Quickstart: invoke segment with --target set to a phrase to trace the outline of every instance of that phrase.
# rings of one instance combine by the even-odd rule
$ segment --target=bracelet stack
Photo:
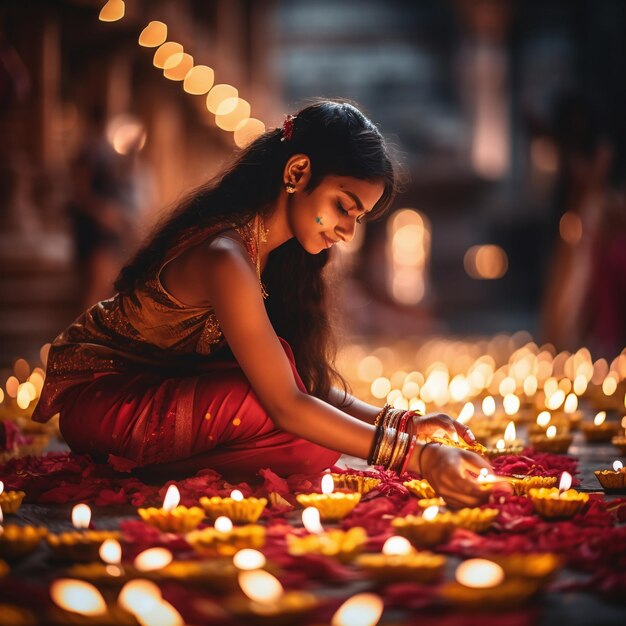
[[[403,472],[407,466],[409,456],[415,445],[416,440],[412,432],[412,422],[411,417],[420,413],[410,410],[394,409],[387,403],[375,418],[376,431],[368,460],[369,465],[381,465],[388,469]]]

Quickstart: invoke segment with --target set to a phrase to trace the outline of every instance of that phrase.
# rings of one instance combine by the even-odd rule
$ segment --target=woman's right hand
[[[471,507],[480,504],[488,499],[490,490],[482,488],[475,478],[483,467],[493,474],[492,466],[483,458],[472,451],[434,443],[427,445],[423,450],[419,445],[415,447],[407,469],[412,472],[420,475],[429,482],[438,495],[444,499],[447,505],[453,508]]]

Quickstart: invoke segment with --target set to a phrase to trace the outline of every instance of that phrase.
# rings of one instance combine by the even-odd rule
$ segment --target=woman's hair
[[[294,116],[291,138],[283,138],[283,128],[270,129],[249,144],[223,173],[195,190],[170,213],[121,272],[114,286],[121,293],[130,293],[137,283],[146,279],[162,265],[167,253],[184,235],[223,222],[239,226],[248,222],[257,214],[264,215],[270,212],[283,187],[283,172],[288,159],[295,154],[307,154],[311,163],[311,178],[304,192],[311,192],[327,175],[337,175],[384,183],[383,194],[366,219],[378,218],[390,206],[396,191],[396,175],[382,135],[373,123],[350,103],[324,100],[305,107]],[[299,373],[310,393],[325,399],[334,381],[347,390],[346,383],[334,368],[335,346],[329,317],[323,270],[329,259],[329,249],[312,256],[293,237],[270,254],[262,277],[270,296],[266,300],[267,311],[276,333],[291,345]]]

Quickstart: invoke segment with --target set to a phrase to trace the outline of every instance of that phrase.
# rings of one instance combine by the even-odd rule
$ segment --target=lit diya
[[[18,560],[26,556],[35,550],[41,541],[49,533],[45,527],[25,526],[21,526],[10,524],[0,528],[0,556],[10,561],[14,560]],[[2,521],[0,513],[0,525]]]
[[[537,488],[550,488],[556,486],[557,481],[556,477],[542,476],[513,476],[510,481],[513,488],[514,495],[521,496],[527,496],[530,489]]]
[[[432,547],[439,544],[447,542],[454,530],[454,525],[448,513],[440,514],[437,506],[432,506],[423,511],[422,516],[409,515],[399,518],[394,518],[391,523],[395,532],[402,536],[407,538],[412,544],[418,548]]]
[[[106,539],[119,539],[120,535],[119,531],[107,531],[89,530],[91,519],[91,511],[88,505],[81,503],[74,506],[72,512],[72,523],[75,530],[54,534],[50,533],[45,536],[45,540],[56,559],[77,562],[89,562],[97,560],[100,546]]]
[[[344,474],[332,473],[331,475],[333,479],[335,489],[339,490],[343,490],[360,493],[363,496],[381,484],[381,480],[373,477],[350,474]]]
[[[225,606],[226,610],[237,617],[256,624],[266,624],[270,626],[295,623],[302,619],[318,605],[316,597],[310,593],[298,591],[292,591],[286,592],[278,579],[268,572],[261,569],[239,571],[238,577],[239,584],[244,595],[235,595],[226,599]]]
[[[612,440],[612,438],[618,435],[619,429],[618,424],[614,422],[606,422],[606,411],[599,411],[594,418],[593,423],[587,422],[582,422],[581,427],[585,439],[589,442],[607,442]]]
[[[573,440],[573,436],[567,432],[557,432],[556,426],[552,425],[547,428],[545,435],[530,435],[530,441],[532,448],[538,451],[565,454],[568,450]]]
[[[617,435],[611,438],[611,443],[616,447],[617,447],[621,454],[626,456],[626,416],[624,416],[621,421],[621,426],[624,431],[623,435]],[[625,398],[625,404],[626,402],[626,396]]]
[[[504,432],[503,438],[498,439],[494,447],[487,448],[484,455],[491,459],[504,455],[513,455],[520,454],[524,447],[523,442],[516,437],[516,431],[514,422],[510,420]]]
[[[265,544],[266,532],[265,527],[257,524],[250,524],[234,527],[230,519],[224,515],[216,519],[213,527],[205,528],[188,533],[185,538],[195,551],[205,556],[231,556],[239,551],[247,548],[252,549],[262,548]]]
[[[572,481],[571,475],[567,472],[562,473],[558,488],[548,488],[530,489],[529,494],[535,509],[542,517],[550,519],[565,519],[570,518],[577,514],[586,504],[589,498],[588,494],[578,492],[574,489],[570,489]]]
[[[543,585],[549,581],[563,564],[563,558],[553,553],[513,553],[509,554],[493,555],[488,558],[502,567],[507,578],[521,578],[533,580]]]
[[[446,601],[458,607],[466,609],[487,610],[504,609],[521,605],[540,588],[538,583],[527,579],[506,577],[504,569],[496,563],[490,560],[477,558],[464,561],[457,567],[455,574],[455,581],[444,584],[438,590],[439,595]]]
[[[204,511],[199,507],[192,507],[188,508],[179,504],[180,500],[180,493],[178,489],[175,485],[170,485],[164,498],[163,506],[159,508],[154,507],[144,508],[139,508],[138,513],[142,520],[148,524],[164,532],[183,533],[194,530],[205,517]]]
[[[244,497],[240,490],[235,489],[231,493],[229,497],[200,497],[200,503],[205,511],[207,517],[213,522],[219,517],[225,516],[236,523],[254,523],[258,520],[267,504],[267,498]]]
[[[386,541],[380,554],[365,554],[357,557],[355,564],[372,578],[381,582],[413,581],[426,584],[434,582],[440,578],[447,559],[443,556],[424,551],[416,552],[406,537],[392,536]]]
[[[4,483],[0,480],[0,508],[4,514],[16,514],[26,493],[22,491],[4,491]]]
[[[605,491],[620,490],[626,489],[626,469],[621,461],[615,460],[613,464],[613,470],[598,470],[594,472],[595,476],[602,486]]]
[[[409,491],[411,493],[420,499],[430,499],[436,497],[436,493],[430,484],[426,479],[414,479],[412,480],[403,482],[403,484]]]
[[[322,479],[321,484],[322,494],[313,493],[311,494],[298,494],[296,497],[298,502],[304,507],[313,507],[319,510],[321,521],[337,521],[342,519],[352,512],[352,511],[360,501],[361,497],[361,493],[354,493],[334,492],[334,484],[333,477],[329,474],[325,474]]]

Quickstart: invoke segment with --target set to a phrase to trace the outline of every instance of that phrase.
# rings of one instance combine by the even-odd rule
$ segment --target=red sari
[[[106,461],[111,454],[134,465],[190,473],[209,466],[227,476],[252,476],[261,468],[269,467],[278,474],[309,473],[321,471],[335,463],[340,454],[278,429],[260,404],[253,390],[225,343],[217,318],[210,307],[191,307],[177,300],[163,288],[159,278],[164,266],[190,247],[201,243],[233,227],[221,225],[182,235],[154,276],[129,294],[119,294],[92,307],[81,316],[53,342],[48,359],[45,385],[32,419],[43,422],[59,412],[61,432],[72,450]],[[254,263],[257,257],[256,241],[251,228],[237,229]],[[281,339],[298,387],[305,392],[289,345]]]

